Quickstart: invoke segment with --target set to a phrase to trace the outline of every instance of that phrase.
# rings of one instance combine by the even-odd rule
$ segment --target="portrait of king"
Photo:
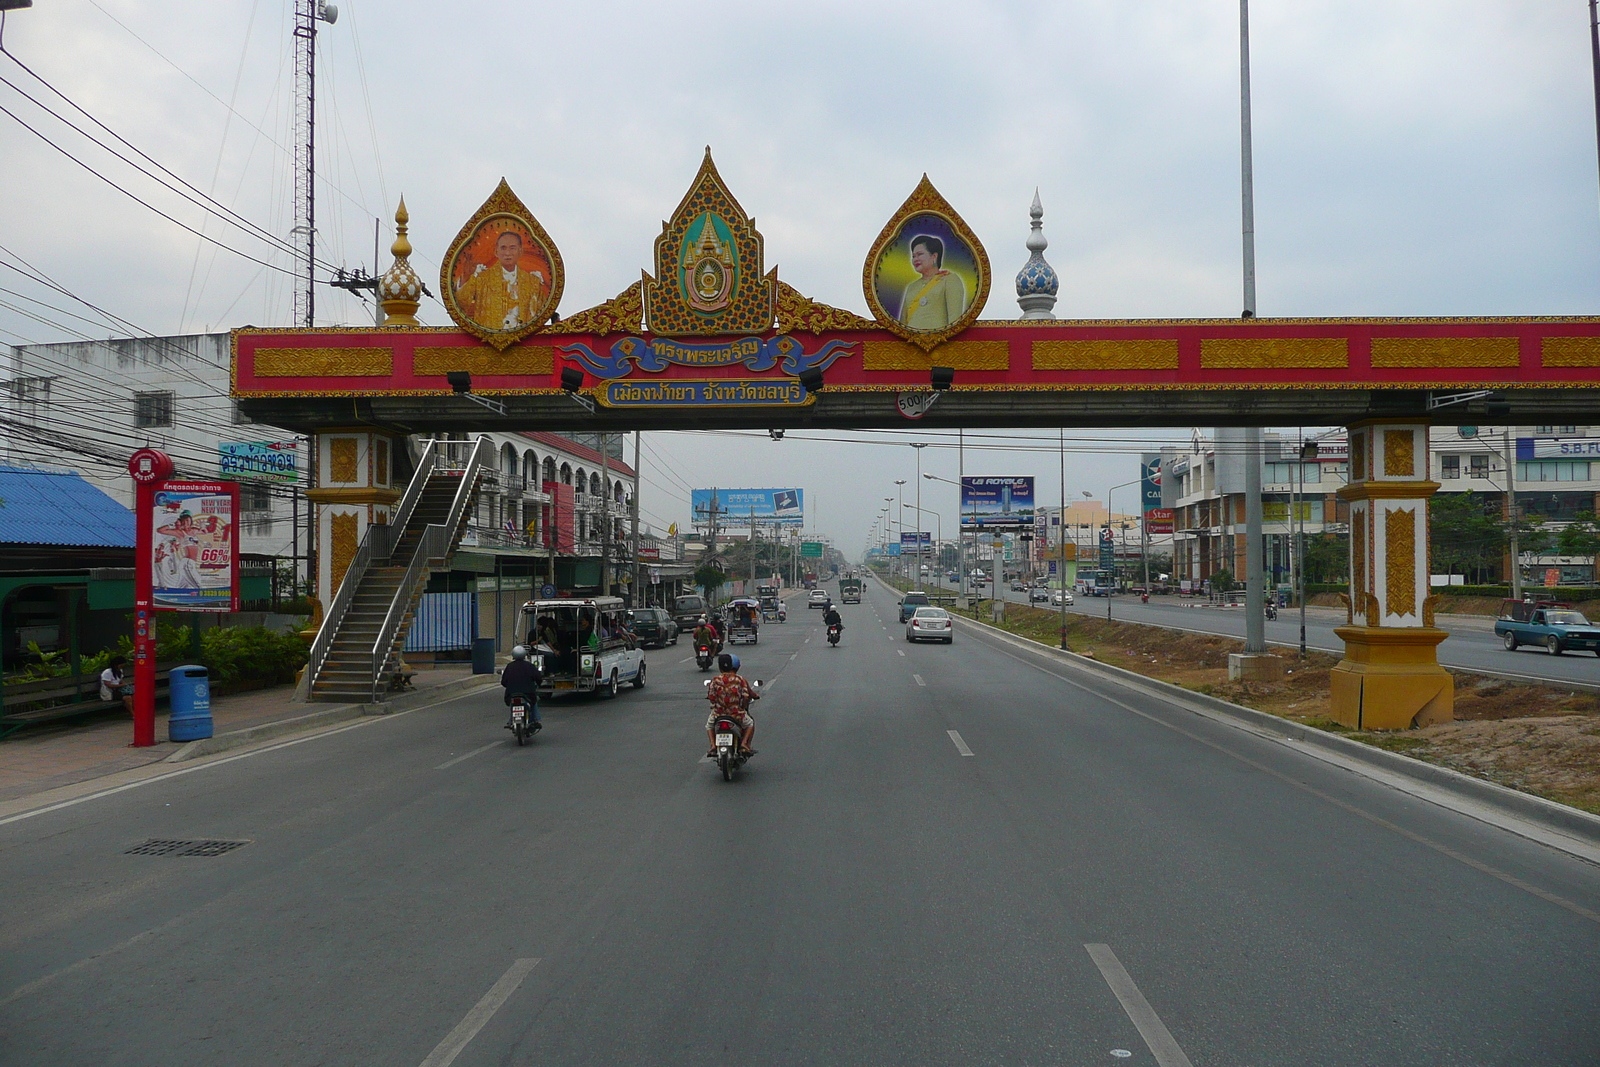
[[[507,219],[492,219],[487,224],[493,237],[492,245],[481,239],[472,242],[473,251],[482,248],[493,255],[489,262],[474,262],[464,255],[456,276],[467,275],[456,284],[455,302],[465,316],[488,331],[510,331],[542,319],[550,290],[548,258],[520,223]]]

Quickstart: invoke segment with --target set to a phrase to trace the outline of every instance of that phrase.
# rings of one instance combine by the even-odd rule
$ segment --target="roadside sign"
[[[801,556],[808,558],[821,558],[824,554],[824,544],[820,542],[802,542],[801,549]]]
[[[544,583],[540,588],[540,597],[543,599],[550,599],[555,597],[557,593],[557,589],[555,585],[548,583]]]

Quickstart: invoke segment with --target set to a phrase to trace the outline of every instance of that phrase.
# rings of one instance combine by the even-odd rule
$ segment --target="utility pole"
[[[293,293],[292,324],[309,329],[314,327],[315,243],[315,47],[318,21],[334,24],[338,15],[338,9],[324,0],[294,0],[294,45],[295,137],[293,146],[294,190],[292,241],[302,252],[296,256],[297,285]]]
[[[1261,496],[1262,433],[1259,426],[1247,428],[1245,441],[1246,569],[1246,655],[1257,655],[1266,653],[1264,626],[1265,595],[1262,573],[1263,510]],[[1250,82],[1248,0],[1240,0],[1241,164],[1243,275],[1244,303],[1242,318],[1256,318],[1256,277],[1253,199],[1253,165]]]
[[[1506,466],[1506,514],[1509,525],[1509,549],[1511,560],[1511,586],[1512,598],[1519,601],[1523,598],[1523,588],[1520,564],[1519,531],[1519,520],[1515,499],[1515,458],[1512,428],[1508,425],[1503,430],[1503,455]]]
[[[609,476],[609,434],[601,433],[599,437],[602,473],[602,515],[603,529],[602,533],[601,578],[600,587],[602,596],[610,596],[610,568],[609,553],[612,536],[610,509],[612,491]]]
[[[1597,151],[1600,151],[1600,12],[1597,12],[1597,0],[1589,0],[1592,63],[1595,98],[1597,137]]]
[[[1058,456],[1060,468],[1060,531],[1059,560],[1057,567],[1060,584],[1059,592],[1061,608],[1060,631],[1060,648],[1068,651],[1067,624],[1067,610],[1065,554],[1066,520],[1066,496],[1065,473],[1064,428],[1058,426]]]
[[[916,580],[920,585],[923,560],[922,536],[923,513],[920,507],[921,463],[922,450],[926,447],[926,443],[911,443],[916,453],[917,470],[915,501],[915,509],[918,516],[917,548],[917,569]]]
[[[632,554],[632,569],[629,602],[634,608],[641,607],[643,585],[641,583],[639,527],[639,496],[642,479],[640,471],[641,455],[641,431],[635,431],[635,445],[633,466],[635,485],[630,504],[630,515]]]

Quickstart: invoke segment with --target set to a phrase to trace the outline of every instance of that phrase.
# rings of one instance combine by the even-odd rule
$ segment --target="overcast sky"
[[[439,254],[503,175],[553,235],[568,268],[564,315],[615,295],[650,265],[651,244],[710,144],[724,178],[765,235],[767,263],[805,294],[865,314],[860,263],[881,226],[925,171],[980,236],[997,273],[985,318],[1018,315],[1009,279],[1026,259],[1027,205],[1039,188],[1065,317],[1232,316],[1240,312],[1238,10],[1232,0],[1188,2],[852,3],[424,3],[341,0],[339,21],[319,34],[319,234],[324,259],[371,269],[373,218],[382,218],[385,266],[395,199],[405,193],[419,271],[436,287]],[[1261,0],[1252,11],[1259,304],[1261,315],[1594,314],[1600,268],[1594,98],[1584,0]],[[5,49],[133,145],[253,222],[282,235],[290,227],[291,0],[38,0],[5,20]],[[289,323],[288,276],[209,245],[130,199],[0,114],[0,244],[81,296],[157,334]],[[879,445],[647,434],[645,509],[657,526],[688,516],[686,485],[804,486],[824,530],[853,552],[897,478],[914,479],[915,456],[903,443]],[[51,99],[15,62],[0,56],[0,103],[77,157],[165,212],[235,248],[286,267],[287,257],[166,194],[19,95]],[[1097,456],[1091,440],[1066,457],[1069,496],[1135,478],[1138,443],[1188,438],[1164,430]],[[108,337],[110,331],[2,293],[49,324],[0,307],[0,341],[68,339],[61,325]],[[1054,453],[969,453],[967,473],[1035,474],[1047,499],[1060,492]],[[364,323],[370,307],[326,288],[319,293],[319,322]],[[84,308],[0,268],[0,286],[93,318]],[[928,448],[924,468],[954,478],[954,452]],[[925,497],[954,524],[954,491]],[[424,322],[449,321],[437,303],[423,306]]]

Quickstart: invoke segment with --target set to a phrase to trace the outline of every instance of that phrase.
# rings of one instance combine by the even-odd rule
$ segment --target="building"
[[[1222,427],[1207,438],[1197,432],[1187,448],[1167,447],[1162,450],[1162,503],[1174,511],[1173,576],[1182,588],[1199,588],[1222,568],[1242,581],[1246,547],[1245,488],[1246,430]],[[1294,532],[1303,531],[1307,538],[1326,533],[1346,534],[1346,512],[1336,493],[1346,482],[1348,467],[1347,445],[1342,435],[1319,438],[1288,436],[1270,432],[1263,434],[1262,489],[1265,568],[1273,585],[1291,581]],[[1301,459],[1302,444],[1316,441],[1316,458]]]

